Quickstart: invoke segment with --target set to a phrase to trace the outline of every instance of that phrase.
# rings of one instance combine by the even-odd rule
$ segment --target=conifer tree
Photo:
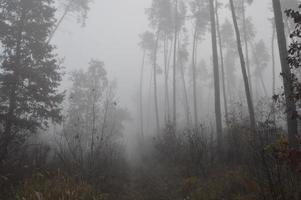
[[[47,127],[49,120],[56,122],[60,122],[62,118],[60,114],[60,104],[63,99],[63,93],[59,93],[57,89],[61,81],[60,64],[53,51],[54,47],[46,43],[47,39],[55,23],[53,2],[48,0],[4,0],[0,5],[0,21],[1,27],[0,38],[0,42],[2,50],[1,60],[0,89],[0,118],[3,129],[1,132],[1,146],[0,159],[5,158],[8,153],[9,145],[25,133],[35,133],[37,129]]]

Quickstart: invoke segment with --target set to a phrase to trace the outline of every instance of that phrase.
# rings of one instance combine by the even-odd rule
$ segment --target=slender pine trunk
[[[276,91],[275,92],[276,85],[275,87],[276,81],[276,71],[275,67],[276,69],[275,62],[276,62],[275,59],[275,46],[274,48],[275,40],[276,32],[275,27],[275,23],[273,22],[272,24],[273,28],[272,39],[271,43],[272,59],[272,90],[274,96]]]
[[[282,14],[281,5],[279,0],[273,0],[273,5],[275,21],[277,35],[280,58],[282,71],[284,90],[286,105],[286,114],[288,130],[288,134],[289,144],[292,148],[297,146],[297,142],[296,137],[298,134],[297,122],[296,115],[296,106],[293,98],[292,89],[293,88],[291,78],[292,74],[289,65],[287,61],[288,54],[286,44],[286,39]]]
[[[157,54],[158,46],[159,36],[159,32],[158,30],[156,41],[153,58],[153,75],[154,81],[153,79],[154,85],[154,98],[155,108],[155,112],[156,124],[157,132],[158,134],[160,129],[159,118],[158,104],[157,89]]]
[[[139,106],[140,114],[140,134],[142,140],[144,136],[144,129],[143,112],[143,78],[144,70],[145,60],[146,50],[144,50],[143,53],[141,68],[140,75],[140,81],[139,96],[139,100],[140,108]]]
[[[188,97],[187,89],[186,85],[185,76],[183,63],[180,63],[181,67],[180,65],[181,76],[183,87],[184,94],[185,106],[186,119],[186,123],[189,128],[190,124],[190,111]]]
[[[193,90],[193,96],[194,114],[194,121],[195,131],[198,131],[198,122],[199,124],[198,118],[198,114],[197,99],[196,82],[196,55],[197,37],[197,25],[195,25],[195,27],[193,39],[192,59],[192,72]]]
[[[248,41],[247,34],[246,19],[245,12],[245,0],[242,0],[242,7],[243,23],[244,40],[245,47],[246,61],[247,72],[249,83],[251,98],[253,98],[253,91],[252,80],[252,76],[250,68],[249,53]]]
[[[174,36],[174,47],[173,64],[173,126],[175,131],[176,129],[177,120],[176,115],[176,67],[177,57],[176,59],[177,53],[177,43],[178,33],[177,29],[178,29],[177,25],[177,21],[178,15],[177,17],[178,7],[178,0],[176,0],[175,7],[175,13]]]
[[[218,147],[221,148],[222,127],[221,111],[220,96],[220,88],[219,75],[219,71],[218,56],[217,45],[216,30],[215,15],[214,0],[209,0],[210,9],[211,33],[212,45],[213,65],[214,78],[215,98],[215,112],[216,126],[218,145]]]
[[[272,22],[272,39],[271,43],[272,65],[272,93],[273,97],[275,96],[276,92],[276,74],[275,57],[275,46],[274,48],[275,40],[276,31],[275,28],[275,24],[276,23]],[[275,103],[273,100],[272,105],[272,110],[273,122],[276,123],[276,115],[275,111],[276,111]]]
[[[165,36],[164,43],[164,77],[165,95],[165,105],[166,109],[165,118],[165,123],[169,123],[170,121],[170,114],[169,93],[168,75],[169,73],[168,67],[169,65],[168,56],[169,52],[168,45],[168,41],[167,36]]]
[[[146,101],[147,108],[146,113],[152,113],[150,112],[154,109],[152,109],[151,103],[154,103],[151,100],[152,96],[153,82],[153,69],[151,69],[149,78],[148,82],[147,99],[147,103]],[[151,116],[152,115],[148,114],[146,116],[146,124],[147,130],[151,130],[152,127],[153,129],[153,124],[151,122]]]
[[[110,86],[108,93],[107,91],[107,94],[105,106],[105,109],[103,122],[101,132],[101,141],[103,141],[105,136],[105,131],[107,126],[108,114],[109,112],[110,98],[112,90]]]
[[[237,41],[237,46],[239,54],[241,64],[241,68],[243,77],[246,95],[249,113],[250,121],[250,125],[252,130],[255,130],[256,126],[255,115],[253,103],[250,90],[249,82],[246,69],[246,66],[243,53],[241,42],[240,34],[237,22],[234,5],[233,0],[228,0],[230,1],[230,5],[232,16],[233,24],[234,24]]]
[[[91,167],[93,167],[94,157],[94,153],[95,139],[94,141],[95,137],[96,129],[95,125],[96,121],[96,114],[95,110],[96,104],[95,106],[96,102],[96,97],[95,88],[93,88],[92,92],[93,97],[92,110],[92,116],[91,133],[91,139],[90,154],[91,158],[90,156],[90,161]]]
[[[171,64],[172,57],[173,51],[173,38],[171,38],[170,41],[169,51],[168,56],[167,72],[167,79],[169,79],[169,75]]]
[[[229,119],[228,118],[228,106],[227,99],[225,77],[224,62],[223,53],[222,40],[221,35],[219,22],[218,7],[216,6],[216,21],[217,31],[219,46],[220,57],[221,67],[221,71],[222,77],[221,75],[222,80],[222,84],[223,98],[224,102],[225,118],[227,126],[228,126]],[[217,6],[218,1],[216,0],[216,4]]]

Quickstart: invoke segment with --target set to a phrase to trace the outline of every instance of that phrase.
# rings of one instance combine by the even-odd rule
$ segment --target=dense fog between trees
[[[301,51],[301,2],[296,0],[89,0],[0,0],[0,199],[7,200],[162,200],[262,200],[301,200],[301,162],[300,111],[301,87],[300,81]]]

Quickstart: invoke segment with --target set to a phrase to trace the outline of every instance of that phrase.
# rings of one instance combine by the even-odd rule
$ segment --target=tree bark
[[[195,29],[193,39],[192,59],[192,70],[193,88],[193,96],[194,114],[194,121],[195,131],[198,131],[198,122],[199,124],[198,118],[198,114],[197,99],[196,82],[196,55],[197,37],[197,25],[195,25]]]
[[[275,23],[273,22],[272,24],[273,28],[272,39],[271,43],[272,59],[272,87],[273,95],[275,95],[275,88],[276,86],[275,87],[276,81],[276,71],[275,67],[276,69],[275,62],[275,50],[274,45],[276,33],[275,27]]]
[[[250,121],[250,125],[252,130],[255,131],[256,125],[254,109],[253,103],[250,90],[249,82],[246,69],[246,66],[243,53],[241,42],[240,34],[237,22],[234,6],[233,0],[228,0],[230,1],[230,5],[232,16],[232,18],[235,30],[237,41],[237,46],[241,64],[241,68],[243,77],[246,95],[249,113]]]
[[[168,75],[169,74],[168,65],[169,67],[168,55],[169,51],[168,46],[168,41],[167,36],[165,36],[164,43],[164,75],[165,93],[165,105],[166,109],[165,118],[165,123],[169,123],[170,121],[170,114],[169,93]]]
[[[159,37],[159,32],[158,30],[156,41],[154,52],[153,69],[153,75],[154,81],[153,79],[154,85],[154,97],[155,109],[155,113],[156,123],[157,133],[158,133],[160,129],[159,118],[158,104],[157,89],[157,53]]]
[[[287,61],[288,54],[286,44],[286,39],[282,14],[281,5],[279,0],[273,0],[273,5],[275,21],[277,35],[279,52],[280,56],[281,65],[283,80],[284,90],[286,105],[286,113],[288,132],[289,145],[292,147],[296,147],[297,144],[296,137],[298,133],[296,114],[296,106],[293,98],[292,97],[292,92],[293,88],[291,78],[292,74],[289,65]]]
[[[142,140],[144,136],[144,129],[143,112],[143,78],[144,70],[145,60],[146,50],[144,50],[143,53],[141,68],[140,75],[140,86],[139,91],[140,89],[139,94],[139,102],[140,108],[139,106],[140,114],[140,135]]]
[[[226,124],[228,125],[229,120],[228,117],[228,105],[227,100],[226,87],[225,78],[224,61],[223,54],[222,41],[220,29],[219,20],[218,9],[217,5],[218,1],[216,0],[215,0],[216,8],[215,12],[216,16],[216,23],[218,39],[219,44],[220,60],[221,64],[222,84],[223,97],[224,103],[225,116]]]
[[[218,145],[220,149],[221,142],[222,132],[222,124],[221,113],[220,94],[220,88],[219,75],[219,71],[218,56],[217,45],[216,30],[215,17],[214,0],[209,0],[210,11],[211,31],[212,46],[213,66],[214,78],[215,98],[215,112],[216,126]]]
[[[178,7],[178,0],[176,0],[175,7],[175,20],[174,41],[174,46],[173,69],[173,126],[175,131],[176,129],[176,125],[177,121],[176,116],[176,66],[177,58],[176,60],[177,52],[177,40],[178,36],[177,31],[177,21],[178,15],[177,17]]]
[[[96,104],[95,106],[96,102],[96,92],[95,88],[93,88],[92,92],[93,97],[92,110],[92,119],[91,136],[91,145],[90,150],[91,158],[90,162],[91,160],[91,166],[93,166],[94,154],[94,147],[95,143],[94,138],[96,131],[95,122],[96,124],[96,114],[95,110]]]
[[[252,77],[251,70],[250,70],[249,53],[248,43],[247,34],[246,24],[245,7],[245,0],[242,0],[242,7],[243,23],[244,39],[245,46],[246,62],[247,71],[248,75],[247,73],[249,79],[249,83],[251,98],[253,98],[253,94]]]
[[[275,27],[275,22],[272,22],[272,32],[273,30],[272,37],[271,45],[272,57],[272,92],[273,98],[276,93],[276,74],[275,57],[275,46],[274,48],[276,32]],[[273,122],[276,123],[276,115],[275,110],[276,112],[276,106],[274,100],[272,103],[272,110]]]
[[[110,87],[109,90],[107,93],[106,101],[105,105],[105,109],[103,122],[101,130],[101,143],[104,139],[105,135],[105,130],[107,126],[107,121],[109,109],[110,100],[111,92],[112,92]]]

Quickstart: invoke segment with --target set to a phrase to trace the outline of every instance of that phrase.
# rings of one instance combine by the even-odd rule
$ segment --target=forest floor
[[[177,199],[175,195],[177,194],[180,186],[181,180],[181,176],[176,172],[175,167],[171,166],[161,163],[154,153],[152,151],[144,154],[142,153],[138,153],[135,156],[136,160],[131,159],[128,161],[129,167],[129,173],[127,189],[127,198],[133,200],[144,200]]]

